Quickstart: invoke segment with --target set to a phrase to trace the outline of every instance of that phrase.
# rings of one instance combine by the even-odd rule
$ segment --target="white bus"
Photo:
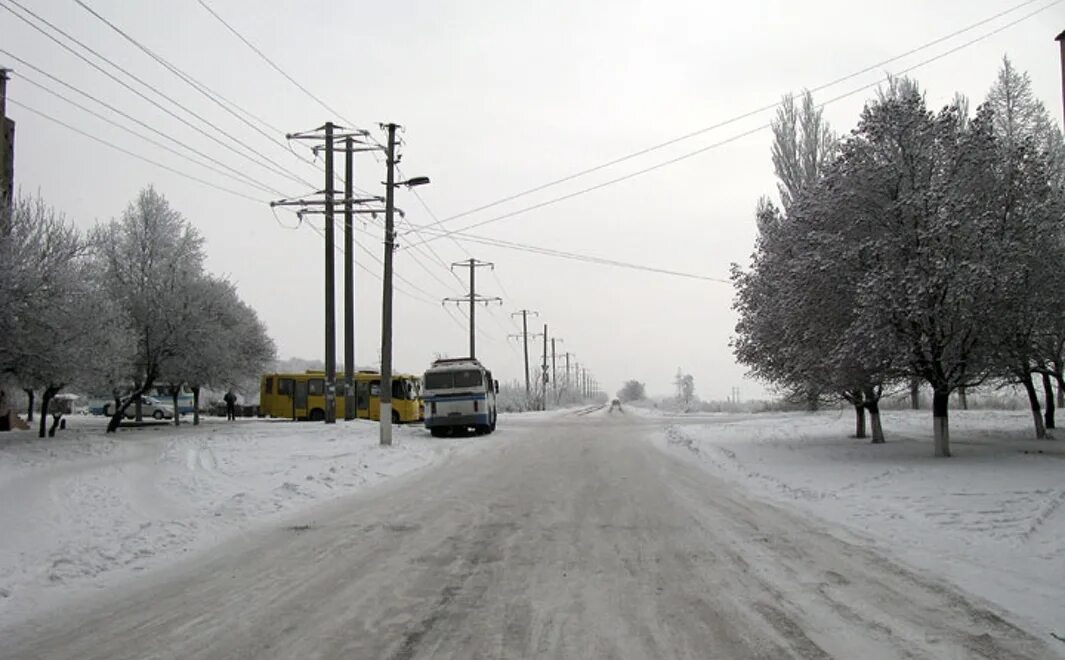
[[[425,408],[425,425],[433,436],[439,437],[472,429],[479,434],[490,433],[495,430],[497,419],[496,396],[498,389],[498,382],[493,380],[491,372],[475,359],[469,358],[437,359],[424,374],[422,396]]]

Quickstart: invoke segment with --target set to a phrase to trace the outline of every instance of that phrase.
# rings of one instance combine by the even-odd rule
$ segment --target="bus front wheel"
[[[448,427],[431,427],[430,432],[433,437],[444,437],[448,435],[449,431]]]
[[[401,420],[400,421],[400,416],[398,412],[394,410],[391,412],[392,422],[395,424],[399,424]]]

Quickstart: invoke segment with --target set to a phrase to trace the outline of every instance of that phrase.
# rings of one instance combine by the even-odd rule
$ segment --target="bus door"
[[[294,382],[293,399],[293,409],[292,414],[294,419],[306,418],[308,415],[307,405],[308,395],[308,382],[305,380],[297,380]]]
[[[370,415],[369,408],[369,381],[356,381],[356,405],[358,418],[369,419]]]

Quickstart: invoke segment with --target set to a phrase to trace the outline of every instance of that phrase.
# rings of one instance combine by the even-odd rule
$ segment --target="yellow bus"
[[[264,416],[302,420],[321,421],[325,419],[325,371],[308,371],[303,373],[275,373],[262,375],[260,387],[260,414]],[[407,374],[394,374],[392,384],[392,418],[395,423],[418,422],[424,419],[424,408],[421,398],[421,382],[419,377]],[[379,420],[380,373],[361,371],[355,374],[356,418]],[[337,375],[336,419],[345,419],[344,378],[342,373]]]

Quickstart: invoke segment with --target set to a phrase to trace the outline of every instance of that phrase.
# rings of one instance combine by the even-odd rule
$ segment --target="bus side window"
[[[322,396],[324,393],[324,379],[310,379],[308,382],[308,396]]]
[[[273,377],[267,377],[265,380],[265,394],[272,394],[273,390]]]
[[[291,396],[293,391],[293,379],[279,379],[278,384],[278,394],[281,395]]]
[[[370,386],[370,397],[380,397],[380,381],[371,381]]]

